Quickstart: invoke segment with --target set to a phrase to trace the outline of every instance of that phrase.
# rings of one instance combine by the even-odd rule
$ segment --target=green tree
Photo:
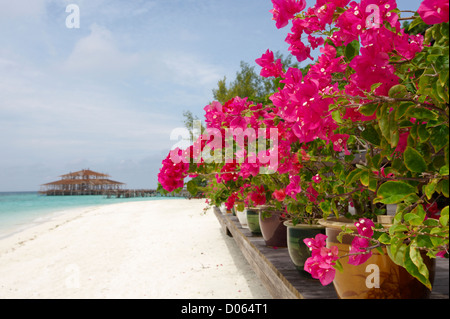
[[[276,89],[282,85],[279,81],[279,79],[267,78],[261,77],[257,71],[255,71],[255,66],[252,66],[248,63],[241,61],[240,65],[240,69],[236,74],[235,80],[227,84],[227,79],[225,77],[219,81],[216,89],[213,89],[213,98],[223,104],[229,100],[237,96],[244,98],[246,97],[257,103],[267,103],[271,102],[268,98]],[[290,67],[298,67],[297,63],[292,63],[291,55],[285,58],[281,53],[277,52],[274,54],[275,60],[280,59],[286,71]]]

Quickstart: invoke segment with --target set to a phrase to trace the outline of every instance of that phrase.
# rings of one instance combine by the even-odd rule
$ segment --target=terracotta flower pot
[[[264,209],[261,209],[259,216],[259,221],[261,232],[267,246],[278,247],[287,247],[287,227],[282,223],[286,220],[281,217],[281,212],[270,212],[271,216],[264,218]]]
[[[372,256],[363,264],[356,266],[348,264],[348,257],[343,257],[340,261],[343,267],[343,271],[336,271],[336,275],[333,283],[339,298],[344,299],[420,299],[429,298],[430,294],[430,290],[407,272],[404,268],[394,263],[388,255],[384,248],[384,255],[375,250]],[[342,226],[346,225],[349,228],[356,229],[353,221],[342,218],[338,219],[330,218],[326,220],[320,220],[320,223],[326,227],[327,243],[327,247],[337,246],[339,250],[339,257],[349,253],[350,247],[354,236],[343,236],[342,244],[336,238],[342,230]],[[430,276],[430,281],[433,282],[435,270],[435,259],[430,259],[424,253],[423,258],[429,270]]]
[[[256,235],[261,235],[261,231],[259,223],[259,209],[253,208],[247,208],[247,212],[246,217],[247,215],[247,220],[248,226],[251,232]]]
[[[291,221],[285,221],[284,224],[287,228],[287,245],[290,257],[293,263],[297,269],[301,274],[306,275],[310,278],[310,274],[304,271],[304,265],[306,260],[311,257],[311,253],[309,249],[305,244],[303,240],[307,238],[313,238],[320,233],[325,234],[325,227],[321,225],[298,224],[294,226]]]

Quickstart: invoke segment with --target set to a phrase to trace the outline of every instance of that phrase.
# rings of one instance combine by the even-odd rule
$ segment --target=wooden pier
[[[105,191],[103,195],[104,195],[108,198],[114,197],[117,198],[125,198],[144,197],[150,197],[161,196],[161,195],[157,190],[147,189],[130,190],[126,189],[120,189],[118,190],[111,190]]]
[[[80,196],[85,195],[101,195],[107,198],[126,198],[149,197],[175,197],[190,198],[191,196],[188,192],[184,190],[177,194],[171,193],[162,195],[158,190],[150,189],[125,189],[103,190],[58,190],[53,189],[49,190],[38,191],[42,195],[53,196],[72,196],[76,195]]]
[[[275,249],[266,246],[263,238],[253,234],[247,229],[241,227],[237,217],[230,215],[223,215],[218,208],[214,208],[214,212],[224,232],[233,238],[244,256],[270,294],[276,299],[337,299],[338,297],[334,289],[333,285],[322,286],[319,281],[300,274],[291,261],[287,248],[279,248]],[[449,259],[437,258],[436,273],[431,299],[449,299]]]
[[[138,189],[134,190],[126,189],[120,189],[118,190],[111,190],[105,191],[103,195],[105,195],[108,199],[113,197],[118,198],[123,198],[146,197],[181,197],[186,198],[190,197],[190,193],[184,190],[177,194],[171,193],[162,195],[158,190],[148,189]]]

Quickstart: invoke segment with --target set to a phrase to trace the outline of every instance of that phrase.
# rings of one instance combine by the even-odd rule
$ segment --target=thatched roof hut
[[[103,193],[104,191],[120,189],[125,184],[120,182],[109,179],[109,175],[96,172],[88,169],[62,175],[60,180],[41,185],[42,187],[40,192],[49,195],[98,195]]]

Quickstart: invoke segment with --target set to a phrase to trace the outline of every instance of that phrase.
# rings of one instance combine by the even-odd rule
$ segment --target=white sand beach
[[[169,199],[163,200],[122,203],[74,210],[58,216],[47,222],[0,240],[0,298],[109,298],[196,299],[200,298],[213,299],[217,298],[232,299],[242,298],[257,299],[267,299],[272,298],[252,270],[232,239],[223,234],[218,221],[211,210],[203,214],[204,200]]]

